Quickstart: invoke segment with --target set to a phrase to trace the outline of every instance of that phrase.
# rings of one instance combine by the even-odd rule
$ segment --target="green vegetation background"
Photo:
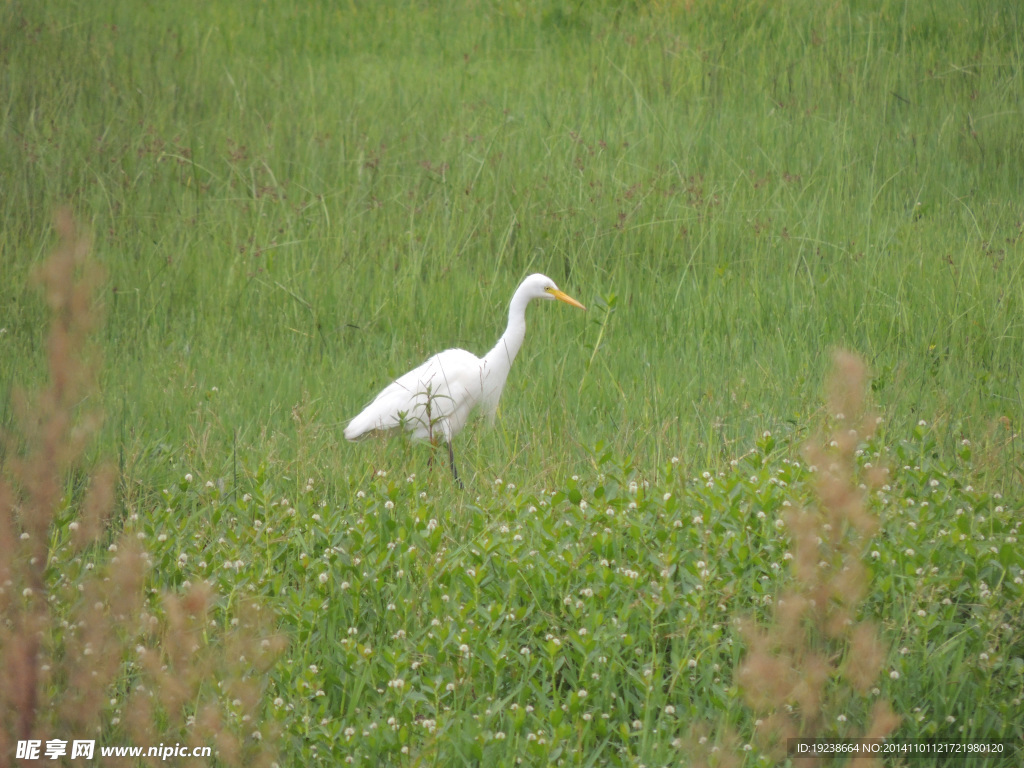
[[[458,443],[471,477],[572,470],[598,440],[650,463],[679,452],[700,465],[740,453],[764,428],[801,431],[813,418],[828,350],[843,345],[867,358],[878,400],[893,423],[939,422],[947,448],[963,437],[994,446],[993,462],[1015,466],[1016,446],[1003,450],[1021,423],[1023,173],[1021,12],[1015,3],[366,3],[11,3],[3,9],[2,235],[0,395],[40,374],[43,304],[25,277],[51,245],[50,213],[67,201],[94,231],[96,255],[108,270],[103,398],[107,421],[103,450],[120,452],[130,481],[146,488],[182,465],[222,475],[232,455],[312,464],[326,475],[359,475],[370,462],[424,466],[423,456],[341,444],[341,426],[388,380],[449,345],[483,353],[502,332],[510,293],[525,274],[541,270],[592,308],[586,316],[548,305],[530,308],[528,341],[510,379],[499,430],[470,430]]]
[[[878,623],[888,648],[876,693],[847,699],[841,673],[830,679],[823,723],[866,724],[874,696],[893,702],[905,736],[1020,737],[1022,560],[1019,553],[1024,291],[1024,16],[1017,2],[441,2],[11,2],[0,8],[0,426],[15,426],[11,392],[45,379],[46,305],[29,275],[53,247],[52,211],[66,202],[93,233],[93,254],[104,267],[101,390],[94,396],[107,418],[93,452],[118,460],[122,479],[114,524],[151,548],[150,586],[173,591],[206,580],[218,590],[221,625],[253,594],[268,603],[293,644],[264,679],[264,715],[288,759],[306,764],[453,764],[467,760],[651,764],[693,754],[682,732],[694,723],[722,724],[747,742],[758,727],[734,680],[745,650],[734,620],[751,611],[764,620],[787,579],[788,509],[813,502],[813,482],[797,448],[825,419],[821,383],[835,347],[864,357],[883,431],[858,458],[891,465],[895,476],[867,503],[884,528],[874,540],[862,615]],[[389,380],[450,345],[483,353],[501,333],[513,288],[539,270],[590,307],[531,306],[527,341],[512,371],[496,429],[469,428],[455,442],[467,494],[427,467],[428,450],[400,441],[345,444],[341,427]],[[70,596],[89,566],[67,546],[76,489],[70,487],[52,532],[50,573]],[[103,712],[106,740],[117,740],[123,697]],[[755,748],[748,764],[770,762]]]

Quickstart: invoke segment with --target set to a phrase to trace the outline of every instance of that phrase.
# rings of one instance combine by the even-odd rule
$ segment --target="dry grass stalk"
[[[96,359],[87,338],[99,319],[93,298],[103,275],[88,259],[90,240],[78,232],[69,211],[60,211],[54,223],[61,242],[38,273],[52,317],[48,343],[49,383],[40,393],[15,395],[20,443],[11,438],[0,480],[0,768],[12,765],[18,740],[97,739],[97,749],[108,744],[146,746],[179,743],[212,747],[218,764],[264,766],[273,762],[274,732],[252,736],[262,692],[260,677],[283,646],[282,638],[268,635],[256,609],[241,612],[237,628],[214,631],[214,595],[205,584],[194,585],[182,595],[164,595],[147,603],[145,592],[149,556],[135,539],[108,531],[107,519],[114,505],[116,474],[108,465],[94,470],[85,491],[63,499],[68,476],[79,468],[85,448],[101,422],[99,414],[81,408],[95,388]],[[59,569],[68,559],[64,546],[98,566],[72,584]],[[78,513],[72,522],[58,525],[56,515],[68,505]],[[96,544],[113,541],[105,551]]]
[[[22,450],[12,444],[0,484],[0,606],[4,620],[0,627],[0,711],[4,717],[0,731],[0,766],[14,754],[14,740],[32,738],[38,731],[42,708],[46,703],[42,691],[50,665],[44,664],[41,646],[51,622],[46,576],[50,528],[60,503],[64,478],[82,451],[90,433],[99,421],[94,414],[76,414],[77,405],[89,390],[94,367],[89,362],[88,334],[97,318],[90,299],[101,276],[95,269],[85,269],[90,241],[77,233],[69,211],[60,211],[55,222],[61,243],[35,277],[42,284],[53,320],[48,342],[49,385],[33,398],[21,392],[15,394],[16,419],[25,444]],[[104,511],[96,502],[109,494],[109,472],[100,472],[83,526],[96,531]]]
[[[874,434],[875,420],[864,402],[866,372],[863,363],[854,354],[836,353],[828,401],[834,427],[831,434],[813,439],[806,448],[806,461],[815,468],[816,504],[793,510],[785,520],[791,535],[792,586],[776,601],[773,620],[765,629],[748,624],[745,629],[749,652],[737,674],[748,704],[763,715],[761,728],[762,746],[778,759],[784,756],[789,738],[837,736],[830,720],[845,701],[867,694],[881,670],[887,652],[874,623],[857,620],[857,608],[869,584],[862,560],[868,542],[877,529],[877,521],[866,506],[865,493],[884,482],[884,470],[861,471],[856,460],[857,447]],[[899,720],[885,701],[876,702],[869,723],[858,736],[883,739],[897,727]],[[854,761],[855,765],[872,765],[871,761]],[[800,760],[810,768],[814,760]]]

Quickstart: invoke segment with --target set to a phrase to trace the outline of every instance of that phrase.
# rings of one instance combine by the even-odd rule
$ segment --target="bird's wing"
[[[443,436],[446,440],[460,431],[479,398],[482,385],[481,360],[465,350],[450,349],[433,356],[421,365],[400,377],[384,388],[362,412],[352,419],[345,430],[345,438],[352,440],[379,431],[391,431],[403,426],[416,438],[433,440]]]

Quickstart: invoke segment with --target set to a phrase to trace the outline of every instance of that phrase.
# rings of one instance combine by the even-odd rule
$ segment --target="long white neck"
[[[497,343],[483,358],[483,390],[481,394],[481,404],[488,417],[493,419],[503,389],[513,362],[523,343],[526,330],[525,314],[527,306],[534,295],[529,289],[521,285],[517,290],[510,304],[508,324],[505,331]]]
[[[498,375],[503,383],[524,341],[526,329],[525,314],[526,308],[532,297],[528,296],[524,286],[520,286],[514,295],[509,307],[508,324],[505,331],[497,343],[487,354],[484,359],[490,376]]]

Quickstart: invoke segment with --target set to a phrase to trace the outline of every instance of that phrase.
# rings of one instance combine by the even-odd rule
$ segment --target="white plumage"
[[[353,441],[377,432],[390,432],[404,427],[414,439],[447,442],[453,475],[458,480],[451,443],[452,438],[462,430],[473,411],[479,406],[489,418],[493,418],[512,364],[524,341],[526,328],[525,315],[527,305],[534,299],[560,300],[585,310],[583,305],[560,290],[550,278],[540,274],[533,274],[525,279],[516,290],[510,303],[507,328],[495,346],[482,359],[463,349],[450,349],[439,353],[385,387],[365,409],[350,421],[344,431],[346,439]]]

